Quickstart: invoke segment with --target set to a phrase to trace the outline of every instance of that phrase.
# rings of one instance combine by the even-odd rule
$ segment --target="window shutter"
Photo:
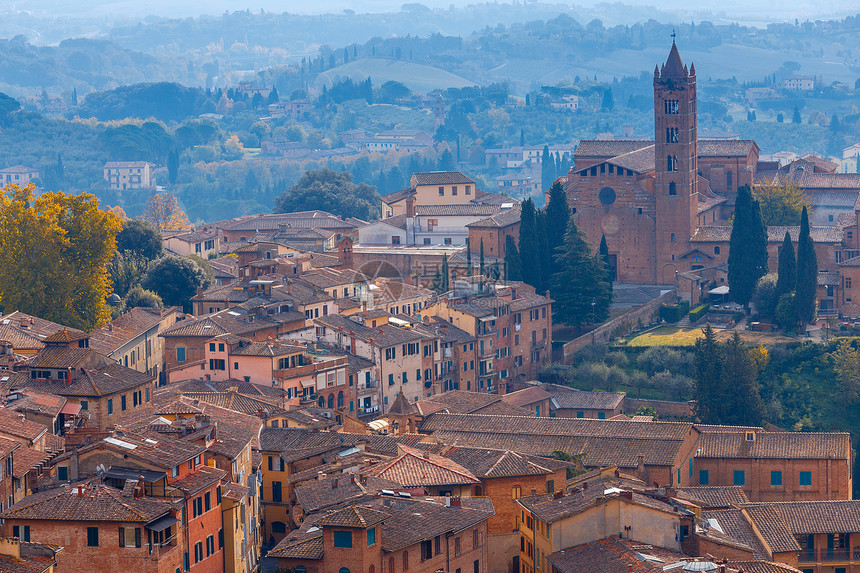
[[[124,527],[120,527],[118,528],[119,532],[119,545],[120,549],[125,547],[125,531]]]
[[[140,549],[141,545],[141,529],[139,528],[135,528],[135,547]]]

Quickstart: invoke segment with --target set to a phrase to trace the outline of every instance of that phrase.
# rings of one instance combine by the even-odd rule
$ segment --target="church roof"
[[[720,139],[699,139],[697,142],[697,155],[700,157],[748,157],[753,148],[758,149],[756,144],[753,140],[747,139],[736,139],[732,140]]]
[[[730,239],[732,227],[727,225],[724,226],[706,226],[698,227],[689,241],[693,242],[728,242]],[[815,243],[838,243],[842,241],[842,229],[832,226],[810,226],[810,234]],[[797,242],[799,234],[799,226],[768,226],[768,243],[781,243],[784,239],[785,233],[788,232],[793,242]]]
[[[655,145],[653,141],[647,140],[581,140],[574,153],[574,156],[595,156],[614,157]]]
[[[682,61],[674,40],[668,57],[661,70],[661,78],[682,78],[688,76],[687,71]]]
[[[639,173],[643,173],[654,170],[655,166],[654,144],[613,157],[609,162],[617,166]]]

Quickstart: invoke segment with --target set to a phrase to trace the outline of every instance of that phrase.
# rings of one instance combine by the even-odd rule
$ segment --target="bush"
[[[591,390],[598,389],[605,387],[610,374],[610,368],[604,364],[600,363],[584,363],[575,368],[575,377],[583,385]]]
[[[669,323],[674,323],[679,321],[682,317],[688,313],[689,309],[689,301],[682,301],[676,305],[662,305],[660,309],[660,318]]]
[[[607,346],[603,344],[591,344],[586,346],[585,346],[576,353],[574,361],[576,364],[587,363],[602,363],[607,353]]]
[[[693,309],[689,314],[689,319],[691,323],[695,323],[708,313],[710,306],[709,304],[703,304]]]
[[[752,297],[752,301],[758,313],[763,317],[768,319],[773,318],[778,302],[777,284],[778,276],[774,273],[769,273],[759,279]]]
[[[659,347],[652,347],[641,353],[637,360],[637,365],[650,376],[653,376],[659,372],[667,371],[674,374],[678,374],[686,376],[692,376],[694,369],[694,356],[692,352],[686,350],[682,351],[671,348]]]
[[[663,371],[652,376],[651,381],[655,388],[669,392],[674,400],[683,400],[688,399],[692,388],[692,381],[689,377],[681,375],[673,374],[668,371]]]
[[[629,366],[630,360],[625,352],[616,351],[606,353],[604,360],[607,364],[611,366],[615,366],[621,368],[626,368]]]

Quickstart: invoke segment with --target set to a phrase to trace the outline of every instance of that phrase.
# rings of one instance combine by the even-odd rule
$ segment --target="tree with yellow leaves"
[[[143,218],[151,223],[157,228],[162,231],[171,231],[187,229],[191,227],[187,216],[179,205],[175,196],[169,193],[154,193],[149,200]]]
[[[34,196],[35,187],[31,185],[21,188],[16,185],[6,185],[0,195],[0,300],[5,312],[17,310],[75,328],[91,330],[110,320],[110,312],[105,299],[113,292],[107,266],[116,247],[116,236],[123,226],[116,214],[100,210],[98,200],[92,194],[69,195],[57,192]]]
[[[801,213],[804,206],[810,208],[806,196],[796,183],[786,178],[780,178],[775,182],[766,183],[755,185],[753,192],[755,198],[759,203],[763,221],[766,226],[795,226],[800,224]]]

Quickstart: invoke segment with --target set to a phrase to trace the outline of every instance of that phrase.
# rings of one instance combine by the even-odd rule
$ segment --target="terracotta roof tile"
[[[613,410],[619,407],[625,396],[623,392],[600,392],[582,391],[570,387],[552,384],[542,384],[541,387],[551,394],[559,404],[560,408],[565,409],[600,409]]]
[[[11,410],[7,408],[0,408],[0,435],[10,436],[16,438],[21,438],[32,442],[48,432],[47,426],[23,418],[23,414]]]
[[[756,503],[743,504],[743,507],[751,513],[756,512],[773,511],[787,527],[791,534],[800,535],[823,533],[843,532],[860,533],[860,500],[829,500],[823,501]]]
[[[413,173],[412,177],[416,185],[435,185],[458,184],[473,184],[476,182],[459,171],[438,171],[432,172]]]
[[[800,547],[787,524],[783,519],[780,513],[776,511],[774,504],[762,505],[751,505],[747,504],[744,508],[755,526],[761,534],[768,547],[775,553],[800,551]]]
[[[507,403],[515,406],[524,407],[551,398],[553,395],[538,386],[533,386],[502,395],[501,399]]]
[[[727,509],[732,507],[749,501],[744,492],[742,486],[690,486],[677,489],[676,497],[695,503],[704,509]]]
[[[769,554],[768,550],[757,536],[752,526],[743,514],[742,510],[738,509],[728,509],[724,510],[709,510],[702,513],[703,518],[715,520],[724,533],[731,538],[746,545],[753,550],[753,558],[759,560],[767,560],[773,556]]]
[[[227,476],[227,472],[221,469],[204,465],[199,467],[193,472],[178,480],[174,481],[171,485],[183,491],[186,495],[191,496],[204,489],[218,483]]]
[[[504,450],[497,450],[478,448],[454,447],[443,447],[440,454],[450,459],[468,470],[474,475],[480,478],[492,478],[537,475],[547,475],[571,466],[572,463]]]
[[[696,457],[713,458],[802,459],[850,459],[851,453],[850,433],[767,432],[763,431],[755,432],[755,441],[747,441],[744,432],[730,431],[728,432],[706,432],[701,435],[698,442]]]
[[[15,450],[13,457],[13,473],[15,477],[20,479],[28,472],[46,461],[51,457],[51,453],[40,451],[27,447],[23,447]]]
[[[349,507],[329,513],[319,521],[319,525],[326,526],[358,528],[366,529],[381,522],[392,515],[390,513],[379,511],[368,507],[351,504]]]
[[[474,485],[482,483],[471,472],[450,459],[433,454],[420,452],[403,446],[404,453],[390,462],[370,467],[365,473],[398,483],[407,488],[418,487],[433,487],[453,485]]]

